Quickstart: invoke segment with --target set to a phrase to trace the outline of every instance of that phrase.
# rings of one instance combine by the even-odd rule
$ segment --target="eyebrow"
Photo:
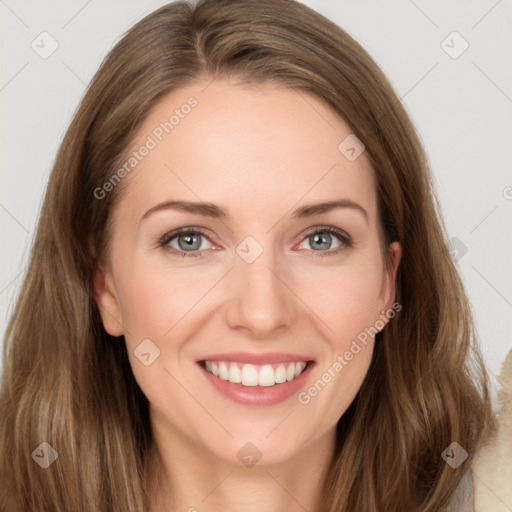
[[[156,205],[151,208],[141,217],[140,221],[144,220],[157,211],[166,210],[176,210],[218,219],[227,219],[229,216],[228,211],[215,204],[207,202],[196,202],[176,200],[162,202]],[[368,225],[369,222],[369,216],[367,211],[359,204],[349,199],[339,199],[331,201],[306,205],[295,210],[292,215],[292,218],[306,218],[333,210],[333,209],[342,208],[352,209],[360,212],[364,217]]]

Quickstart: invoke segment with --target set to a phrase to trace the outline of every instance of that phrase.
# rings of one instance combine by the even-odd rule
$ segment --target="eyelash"
[[[209,236],[202,230],[198,228],[183,227],[172,231],[166,234],[158,240],[158,246],[174,255],[184,257],[203,257],[202,251],[179,251],[173,248],[168,245],[171,240],[183,234],[202,235],[209,241],[213,243]],[[350,236],[343,231],[330,226],[326,226],[314,230],[305,234],[303,240],[319,233],[325,233],[334,234],[340,240],[341,244],[337,249],[325,251],[311,251],[317,256],[334,256],[352,247],[355,243]]]

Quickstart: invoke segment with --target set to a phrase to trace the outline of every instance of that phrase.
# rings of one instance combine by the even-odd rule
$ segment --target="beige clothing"
[[[499,379],[502,386],[499,391],[498,418],[498,435],[477,454],[471,468],[467,471],[450,503],[444,512],[512,512],[512,349],[503,363]]]
[[[474,484],[472,472],[470,468],[465,474],[460,483],[455,494],[452,498],[449,505],[444,512],[477,512],[474,507]]]

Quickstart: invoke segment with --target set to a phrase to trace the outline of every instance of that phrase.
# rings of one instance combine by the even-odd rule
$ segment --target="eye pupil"
[[[180,248],[187,251],[191,249],[199,249],[201,245],[200,235],[194,234],[186,234],[188,235],[183,235],[179,237],[178,238],[178,244]],[[182,245],[181,240],[182,240],[185,239],[185,244]]]
[[[312,248],[313,247],[318,243],[321,244],[322,240],[327,242],[329,246],[332,238],[330,234],[326,233],[317,233],[312,236],[313,240]],[[330,248],[325,246],[323,247],[319,247],[322,248]]]

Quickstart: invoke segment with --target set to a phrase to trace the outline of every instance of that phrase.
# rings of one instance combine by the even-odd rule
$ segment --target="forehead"
[[[364,203],[371,217],[376,213],[374,173],[364,153],[351,162],[338,147],[352,133],[350,127],[324,103],[313,95],[269,82],[247,85],[225,80],[189,84],[166,95],[150,112],[138,130],[133,148],[149,147],[128,177],[126,193],[135,203],[150,207],[155,202],[172,199],[201,200],[214,202],[235,210],[263,213],[271,210],[283,212],[295,205],[344,197]]]

